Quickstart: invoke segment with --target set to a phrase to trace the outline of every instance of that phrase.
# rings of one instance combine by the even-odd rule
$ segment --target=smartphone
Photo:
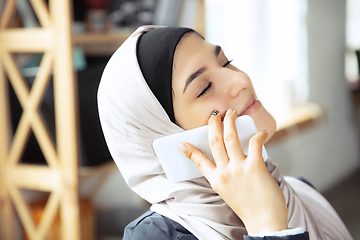
[[[152,146],[161,164],[168,179],[173,182],[177,182],[189,180],[204,176],[191,159],[187,158],[179,148],[179,143],[187,142],[191,144],[201,151],[204,155],[214,162],[211,151],[208,138],[208,125],[178,133],[159,138],[154,140]],[[255,135],[258,131],[253,119],[249,115],[244,115],[237,118],[235,122],[242,150],[242,151],[246,156],[248,153],[248,147],[250,138]],[[268,157],[265,147],[263,145],[262,152],[262,156],[265,162]]]

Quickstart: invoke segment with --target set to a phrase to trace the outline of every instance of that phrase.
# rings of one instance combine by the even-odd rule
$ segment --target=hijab
[[[159,28],[146,32],[139,37],[137,44],[137,48],[136,52],[139,65],[144,78],[151,90],[162,106],[173,123],[175,123],[175,118],[173,109],[172,92],[172,81],[173,59],[177,44],[185,33],[195,31],[189,28],[171,27],[167,27],[165,28]]]
[[[179,223],[201,240],[242,239],[247,233],[243,223],[231,209],[211,187],[207,180],[203,177],[187,181],[175,183],[168,180],[162,168],[152,147],[152,142],[157,138],[184,131],[172,121],[159,99],[154,94],[144,76],[137,57],[138,40],[155,30],[164,27],[156,26],[144,26],[138,28],[117,50],[110,59],[104,70],[98,90],[98,105],[101,124],[106,141],[111,154],[124,179],[130,188],[141,197],[153,205],[151,209]],[[341,220],[331,206],[318,192],[308,185],[294,178],[286,179],[280,175],[278,167],[268,160],[267,167],[283,191],[288,207],[288,224],[290,228],[301,227],[310,233],[310,239],[352,239]],[[181,39],[181,34],[174,34],[174,38]],[[153,58],[149,57],[148,62]]]

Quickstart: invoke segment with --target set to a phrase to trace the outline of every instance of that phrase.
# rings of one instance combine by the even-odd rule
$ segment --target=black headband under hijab
[[[136,53],[139,65],[143,75],[149,87],[164,109],[172,122],[175,123],[175,119],[173,107],[172,94],[172,81],[173,59],[176,48],[177,45],[184,34],[193,30],[189,28],[171,27],[166,27],[162,28],[156,28],[144,33],[138,40]]]

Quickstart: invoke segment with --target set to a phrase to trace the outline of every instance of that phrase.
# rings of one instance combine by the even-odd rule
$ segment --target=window
[[[293,106],[300,105],[307,101],[308,95],[307,45],[306,20],[307,4],[306,0],[275,0],[271,1],[251,0],[206,0],[205,9],[206,24],[205,28],[206,38],[209,42],[221,45],[229,59],[234,59],[233,64],[248,74],[252,80],[258,96],[265,106],[279,122],[287,117],[288,109]]]

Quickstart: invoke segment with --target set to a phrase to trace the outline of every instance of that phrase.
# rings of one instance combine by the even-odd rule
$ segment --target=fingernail
[[[215,116],[219,113],[217,110],[215,110],[211,113],[210,117]]]
[[[231,109],[228,109],[226,113],[226,115],[227,115],[233,112],[235,110]]]
[[[179,149],[183,152],[185,153],[187,150],[187,146],[185,144],[181,143],[179,146]]]

